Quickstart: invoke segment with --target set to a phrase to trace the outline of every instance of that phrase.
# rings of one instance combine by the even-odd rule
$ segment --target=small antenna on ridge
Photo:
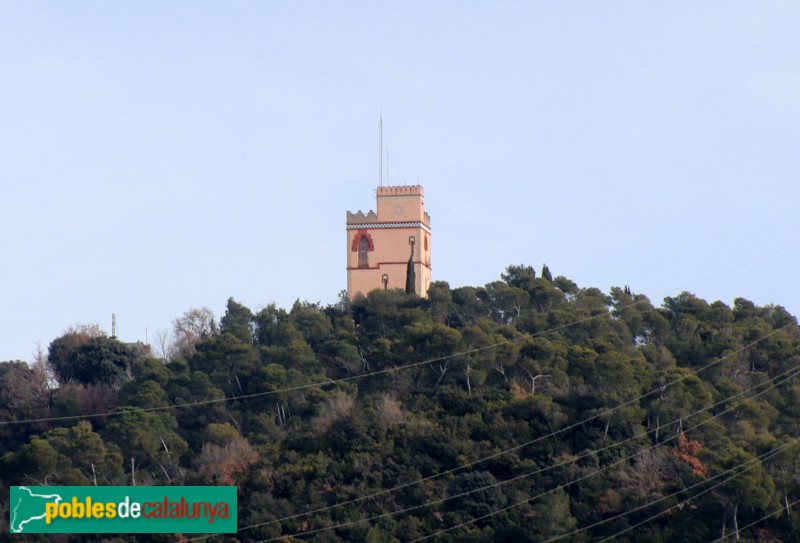
[[[112,313],[112,333],[111,337],[112,339],[116,339],[116,320],[115,313]]]

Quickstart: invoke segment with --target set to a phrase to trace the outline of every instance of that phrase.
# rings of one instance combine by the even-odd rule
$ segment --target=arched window
[[[358,252],[358,268],[368,268],[369,266],[368,258],[369,246],[369,239],[365,236],[361,236],[359,243]]]

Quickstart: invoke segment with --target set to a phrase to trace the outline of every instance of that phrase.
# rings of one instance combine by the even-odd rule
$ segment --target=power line
[[[115,411],[66,416],[37,418],[7,421],[0,421],[0,426],[22,424],[94,418],[116,416],[134,413],[160,411],[204,405],[239,401],[276,394],[291,392],[356,380],[384,374],[397,372],[407,369],[484,351],[508,344],[520,341],[534,335],[526,335],[489,345],[431,359],[391,368],[335,379],[329,379],[308,384],[285,388],[217,399],[204,400],[144,408],[134,408],[127,411]],[[565,325],[560,327],[540,332],[535,335],[549,333],[569,325]]]
[[[782,507],[738,529],[739,533],[740,532],[744,531],[774,516],[778,515],[785,510],[788,514],[789,509],[800,503],[800,498],[790,503],[787,503]],[[734,534],[730,534],[716,539],[709,543],[716,543],[730,538]]]
[[[239,401],[276,394],[291,392],[356,380],[386,374],[399,372],[404,370],[486,351],[505,345],[516,343],[520,341],[560,331],[582,323],[590,321],[602,316],[608,316],[607,312],[581,318],[561,325],[536,332],[523,334],[518,337],[487,345],[404,365],[336,379],[329,379],[322,381],[280,389],[228,397],[217,399],[204,400],[144,408],[136,408],[125,411],[114,411],[54,417],[46,417],[6,421],[0,421],[0,426],[46,422],[51,422],[115,416],[140,412],[151,412],[213,404]],[[650,301],[645,298],[615,309],[626,309]]]
[[[488,485],[445,498],[435,500],[400,510],[386,513],[365,519],[361,519],[301,533],[291,534],[292,538],[348,526],[361,522],[370,521],[423,508],[437,503],[441,503],[493,488],[573,463],[578,460],[597,454],[652,433],[657,430],[651,430],[644,433],[600,449],[595,450],[561,463],[549,466],[540,470]],[[560,488],[566,487],[603,472],[609,468],[623,463],[676,438],[677,435],[663,441],[659,444],[643,449],[621,460],[601,468],[582,477],[526,499],[510,506],[484,516],[415,540],[412,543],[452,530],[534,500],[552,493]],[[741,406],[743,402],[725,410],[698,424],[688,429],[690,431]],[[747,399],[751,399],[777,386],[775,384]],[[265,543],[269,541],[277,541],[286,535],[279,537],[255,543]],[[713,407],[712,406],[689,415],[691,417]],[[796,367],[794,373],[783,380],[796,376],[798,372]],[[682,421],[678,419],[666,426]]]
[[[496,458],[517,450],[544,440],[549,439],[601,417],[608,415],[621,408],[643,399],[649,396],[710,368],[766,339],[790,325],[786,324],[740,348],[703,367],[685,374],[681,377],[615,407],[602,412],[561,429],[481,458],[472,462],[408,483],[332,505],[268,521],[247,526],[239,529],[239,532],[246,530],[286,521],[356,503],[381,496],[453,473],[476,465],[491,459]],[[414,506],[408,510],[418,509],[422,506]],[[201,536],[189,541],[205,539]],[[637,439],[643,435],[639,435],[629,439]],[[720,405],[716,404],[707,409]]]
[[[162,410],[174,407],[187,407],[207,403],[216,403],[272,394],[287,392],[388,373],[480,352],[527,339],[559,331],[609,314],[599,313],[544,330],[478,348],[403,366],[335,380],[329,380],[316,384],[303,385],[297,387],[217,400],[143,409],[144,410]],[[611,413],[621,407],[640,400],[649,395],[659,391],[660,387],[637,398],[555,432],[457,467],[425,478],[344,502],[266,522],[247,526],[237,531],[243,531],[325,511],[334,508],[359,502],[393,492],[467,468],[508,453],[545,439],[553,437],[595,419]],[[619,310],[627,309],[645,303],[650,303],[648,299],[641,299],[614,309]],[[771,332],[767,335],[742,348],[744,350],[788,326],[787,324]],[[691,373],[703,371],[731,356],[727,355],[717,361]],[[184,540],[188,542],[206,539],[211,536],[199,536]],[[685,379],[687,375],[663,386],[675,384]],[[103,416],[120,413],[113,412],[106,414],[96,414],[90,416]],[[82,416],[73,416],[68,419],[83,418]],[[132,410],[127,413],[138,412]]]
[[[470,467],[493,458],[498,457],[541,440],[550,438],[558,432],[531,441],[482,458],[464,465],[408,483],[343,502],[301,513],[295,514],[277,519],[240,528],[238,532],[286,521],[348,505],[384,495]],[[735,266],[693,282],[691,284],[707,280],[724,274],[799,245],[797,242],[752,259],[742,264]],[[532,334],[527,334],[515,339],[495,344],[486,348],[491,348],[532,337],[551,332],[591,320],[596,317],[608,314],[601,313],[554,328]],[[582,421],[572,427],[589,422],[614,410],[624,406],[631,402],[626,402],[618,407]],[[635,306],[650,301],[645,298],[624,306],[616,307],[617,311]],[[777,331],[784,329],[789,325],[784,325],[765,336],[748,345],[744,349],[770,336]],[[709,368],[716,363],[712,363],[688,375],[692,375]],[[683,380],[687,375],[666,385],[669,386]],[[192,541],[206,538],[209,536],[201,536],[187,540]],[[642,399],[657,390],[652,391],[638,399]],[[727,355],[716,362],[720,362],[729,356]],[[407,367],[413,367],[420,364],[412,364]],[[571,427],[560,430],[565,432]]]
[[[778,248],[772,251],[759,255],[748,260],[732,266],[723,270],[692,281],[686,284],[687,287],[695,284],[704,282],[743,268],[760,261],[793,248],[800,246],[800,241],[796,241]]]
[[[206,400],[131,410],[60,417],[49,417],[11,421],[0,421],[0,425],[80,419],[157,411],[241,400],[269,395],[289,392],[344,382],[367,377],[401,371],[410,368],[480,352],[568,328],[608,314],[601,313],[579,319],[554,327],[485,346],[427,360],[359,375],[323,381],[281,389],[213,400]],[[461,470],[514,451],[542,440],[550,438],[607,415],[627,405],[640,401],[652,394],[682,381],[690,376],[710,368],[760,342],[788,327],[790,323],[776,329],[739,349],[703,367],[626,402],[569,426],[527,442],[493,454],[464,465],[413,482],[327,507],[241,528],[240,531],[284,521],[354,503],[389,493]],[[650,301],[644,298],[614,309],[618,310],[629,308]],[[188,541],[204,539],[209,536],[202,536]],[[461,495],[447,498],[454,499]],[[398,514],[405,511],[391,513]],[[499,483],[504,484],[511,480]]]
[[[795,438],[775,449],[770,450],[757,457],[752,458],[718,474],[659,498],[651,502],[647,503],[584,527],[542,541],[539,543],[550,543],[590,530],[651,506],[678,495],[704,485],[709,482],[729,474],[750,463],[763,462],[792,445],[797,444],[797,439]],[[658,514],[663,514],[671,509],[668,509]],[[622,534],[618,532],[613,536],[615,537]],[[656,517],[649,517],[648,522]],[[689,499],[697,497],[696,495]]]
[[[297,391],[370,377],[400,371],[411,368],[481,352],[527,339],[563,330],[608,314],[609,313],[599,313],[544,330],[532,333],[524,334],[516,338],[423,361],[363,374],[336,379],[332,379],[281,389],[210,400],[204,400],[144,408],[137,408],[126,411],[115,411],[56,417],[45,417],[7,421],[0,421],[0,426],[46,422],[52,422],[114,416],[139,412],[151,412],[213,404],[238,401],[275,394]],[[773,255],[795,247],[800,246],[800,242],[795,242],[735,266],[687,284],[689,285],[722,275]],[[649,299],[644,297],[629,304],[613,308],[617,311],[630,308],[645,303],[650,303]]]
[[[650,450],[654,449],[657,445],[655,445],[644,449],[571,481],[557,486],[549,490],[489,513],[441,530],[414,540],[408,543],[415,543],[443,533],[449,532],[522,505],[566,487],[582,481],[607,470],[612,467],[622,464]],[[714,419],[743,405],[744,401],[719,413],[704,421],[685,430],[690,431]],[[755,397],[778,385],[773,385],[753,396]],[[675,439],[677,436],[666,439],[663,443]],[[783,380],[785,381],[796,375],[796,372]]]
[[[684,506],[690,501],[697,498],[726,483],[760,464],[757,457],[735,466],[735,470],[748,464],[748,466],[727,479],[720,481],[696,494],[648,518],[633,525],[627,527],[597,542],[602,543],[612,540],[629,531],[644,525],[657,518],[673,510]],[[771,457],[776,455],[783,450],[797,443],[797,439],[792,439],[791,441],[775,449],[769,451],[764,455],[767,455],[767,460]]]
[[[608,446],[572,458],[568,461],[546,467],[536,471],[524,474],[502,481],[471,490],[455,495],[402,509],[363,519],[342,523],[332,526],[288,535],[292,537],[298,537],[344,527],[361,522],[371,521],[423,508],[437,503],[441,503],[500,486],[570,464],[582,459],[619,446],[657,432],[657,428],[636,435]],[[478,461],[465,465],[407,484],[322,508],[244,527],[238,530],[239,532],[257,527],[265,526],[308,515],[317,513],[380,496],[410,486],[439,477],[447,473],[452,473],[483,461],[491,457],[487,457]],[[749,393],[765,384],[772,382],[772,384],[763,390],[749,397],[748,400],[759,396],[800,373],[800,365],[784,372],[745,391],[741,391],[710,406],[698,410],[686,416],[664,425],[665,428],[720,406],[735,398]],[[502,455],[540,440],[549,438],[565,430],[558,431],[492,455],[494,457]],[[689,431],[694,429],[741,406],[743,402],[714,415],[709,419],[687,429]],[[656,445],[633,454],[622,461],[626,461],[658,446]],[[531,501],[554,491],[554,488],[549,491],[529,498],[525,502]],[[264,542],[277,540],[288,536],[284,535],[279,537],[260,541]],[[741,351],[742,350],[729,354],[718,362]],[[662,444],[675,438],[675,437],[664,440]],[[574,482],[561,485],[561,487],[568,486]],[[609,465],[597,472],[605,471]],[[694,372],[684,376],[684,378],[694,374]],[[767,336],[758,340],[765,340]]]
[[[302,390],[386,374],[484,351],[523,340],[559,331],[610,314],[606,312],[593,315],[541,331],[525,334],[508,340],[423,361],[353,376],[316,382],[287,388],[218,399],[197,401],[146,408],[136,408],[125,411],[116,411],[57,417],[46,417],[8,421],[0,421],[0,425],[11,425],[42,422],[51,422],[122,415],[140,412],[153,412],[227,402],[232,402],[270,395]],[[485,457],[475,461],[435,475],[370,495],[316,510],[303,513],[277,520],[242,528],[243,530],[311,514],[353,503],[392,492],[481,463],[566,431],[611,413],[620,408],[642,399],[658,391],[660,387],[639,397],[555,432],[531,441]],[[650,302],[645,297],[629,304],[613,308],[617,311]],[[789,326],[785,325],[746,346],[742,350],[747,348]],[[722,361],[730,355],[726,356],[694,372],[700,372]],[[685,376],[663,386],[670,386],[683,380]],[[769,256],[794,246],[794,244],[765,256]],[[766,257],[760,257],[747,262],[752,262]],[[731,271],[727,270],[711,277]]]

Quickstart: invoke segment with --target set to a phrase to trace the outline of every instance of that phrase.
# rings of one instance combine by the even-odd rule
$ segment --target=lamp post
[[[384,289],[384,290],[388,290],[388,282],[389,278],[388,274],[385,274],[385,272],[382,276],[382,281]]]

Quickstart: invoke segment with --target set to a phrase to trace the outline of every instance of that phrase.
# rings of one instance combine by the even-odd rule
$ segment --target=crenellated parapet
[[[367,224],[374,223],[378,222],[378,217],[376,213],[371,210],[366,214],[359,210],[355,213],[347,211],[346,224],[350,225],[353,224]]]
[[[420,185],[404,185],[402,186],[383,186],[377,188],[377,197],[386,196],[424,196],[424,188]]]

